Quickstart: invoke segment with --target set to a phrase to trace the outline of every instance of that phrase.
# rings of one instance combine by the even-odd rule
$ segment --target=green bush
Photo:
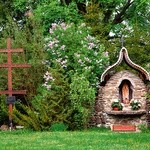
[[[144,124],[140,124],[138,127],[140,131],[144,132],[145,133],[150,133],[150,128],[148,128],[148,126]]]
[[[58,122],[62,122],[66,123],[68,122],[67,118],[70,114],[71,111],[69,99],[69,91],[70,89],[68,83],[64,78],[62,74],[61,69],[59,71],[59,68],[55,69],[50,69],[49,67],[49,69],[44,75],[45,82],[41,87],[40,85],[38,92],[39,94],[34,97],[30,106],[26,106],[22,104],[19,105],[20,109],[16,109],[18,108],[17,106],[14,112],[14,119],[17,124],[25,126],[27,128],[35,130],[49,130],[50,126],[55,123]]]
[[[41,22],[44,27],[45,31],[45,34],[47,34],[47,32],[51,23],[56,22],[56,23],[61,21],[62,20],[66,22],[72,22],[76,23],[79,22],[82,16],[79,14],[75,3],[73,2],[68,5],[60,5],[62,4],[55,0],[49,0],[49,2],[47,1],[42,3],[37,6],[37,9],[34,10],[35,18],[37,20]]]
[[[95,94],[95,90],[91,87],[89,82],[83,74],[80,74],[80,75],[76,73],[72,78],[70,86],[70,97],[72,109],[73,109],[72,116],[71,126],[75,129],[81,130],[82,129],[86,128],[88,125],[88,121],[90,115],[94,104]]]
[[[66,131],[68,127],[66,127],[68,126],[63,123],[54,123],[56,124],[52,124],[51,128],[50,126],[50,131]]]
[[[5,95],[1,95],[0,98],[0,125],[7,124],[8,124],[8,119],[9,121],[8,114],[8,108],[6,102],[6,96]]]

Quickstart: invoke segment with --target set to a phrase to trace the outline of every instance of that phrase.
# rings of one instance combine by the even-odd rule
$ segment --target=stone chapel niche
[[[122,81],[119,87],[119,99],[120,99],[122,103],[129,104],[131,99],[132,99],[133,92],[132,87],[132,85],[130,81],[126,79]]]
[[[147,124],[147,118],[146,113],[147,115],[146,104],[146,93],[147,95],[146,83],[150,83],[150,74],[145,69],[131,61],[129,57],[127,49],[124,46],[120,51],[118,59],[114,64],[110,66],[103,72],[101,76],[101,80],[98,93],[98,96],[95,103],[95,111],[93,115],[92,116],[92,124],[99,126],[103,125],[107,127],[111,127],[113,131],[114,130],[115,130],[114,126],[115,127],[119,125],[119,129],[123,124],[125,126],[124,131],[128,131],[126,127],[133,127],[135,132],[135,130],[139,128],[137,127],[141,124]],[[123,109],[118,111],[114,111],[112,108],[112,104],[116,99],[120,99],[122,103]],[[130,102],[135,100],[140,103],[141,107],[137,110],[132,109]],[[126,69],[119,71],[117,71],[116,67],[120,65],[123,61],[126,65],[131,68],[127,70]]]

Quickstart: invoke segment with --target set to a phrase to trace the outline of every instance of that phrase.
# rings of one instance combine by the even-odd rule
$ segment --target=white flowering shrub
[[[60,64],[65,71],[67,76],[69,78],[76,72],[79,74],[85,73],[87,78],[91,84],[92,86],[96,86],[97,83],[98,85],[98,78],[101,74],[103,70],[106,66],[108,63],[108,52],[104,52],[104,48],[96,38],[90,35],[90,28],[89,28],[83,23],[78,26],[73,24],[65,24],[64,22],[58,23],[60,24],[53,23],[50,29],[49,30],[49,35],[46,39],[46,51],[48,52],[50,64],[52,65],[55,61]]]
[[[47,71],[44,75],[44,79],[45,81],[43,85],[45,87],[46,87],[47,90],[50,90],[51,88],[51,84],[50,83],[55,80],[50,72]]]
[[[64,78],[68,81],[70,88],[69,96],[70,106],[71,111],[70,112],[70,117],[68,118],[68,122],[71,129],[81,129],[87,126],[88,119],[93,107],[95,97],[96,89],[99,83],[99,78],[104,69],[108,63],[108,52],[106,52],[104,48],[96,38],[90,35],[90,29],[83,23],[79,25],[71,24],[67,24],[63,22],[58,23],[60,24],[53,23],[49,31],[49,35],[46,39],[45,49],[48,54],[48,59],[43,62],[49,67],[55,68],[56,64],[60,66],[64,70],[63,74]],[[55,92],[51,89],[57,89],[55,83],[59,80],[52,76],[51,72],[46,72],[44,76],[44,82],[43,87],[44,87],[51,92]],[[58,95],[62,95],[59,91]],[[66,101],[64,98],[64,102]]]

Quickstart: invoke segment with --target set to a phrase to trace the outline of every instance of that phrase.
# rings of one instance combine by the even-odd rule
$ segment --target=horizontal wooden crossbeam
[[[29,64],[0,64],[0,68],[6,68],[10,67],[15,68],[30,68],[32,66]]]
[[[0,49],[0,53],[1,53],[4,52],[2,53],[13,52],[23,52],[24,50],[20,48],[18,49]]]
[[[9,93],[14,94],[26,94],[26,90],[15,90],[11,91],[8,90],[4,91],[0,91],[0,94],[11,94]]]

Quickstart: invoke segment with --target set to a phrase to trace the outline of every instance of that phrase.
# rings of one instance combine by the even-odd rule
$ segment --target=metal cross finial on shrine
[[[121,35],[121,46],[124,47],[124,41],[125,43],[123,35]]]
[[[9,106],[9,117],[10,129],[12,129],[12,117],[13,105],[15,101],[15,96],[14,98],[13,94],[26,94],[26,90],[13,90],[12,85],[12,69],[15,68],[28,68],[32,66],[28,64],[12,64],[12,53],[23,52],[23,49],[11,49],[11,40],[9,37],[7,40],[7,49],[0,49],[0,53],[7,53],[7,64],[0,64],[0,68],[8,68],[8,74],[7,72],[8,80],[8,90],[4,91],[0,91],[0,94],[4,94],[8,95],[7,100],[8,101],[6,101]]]

